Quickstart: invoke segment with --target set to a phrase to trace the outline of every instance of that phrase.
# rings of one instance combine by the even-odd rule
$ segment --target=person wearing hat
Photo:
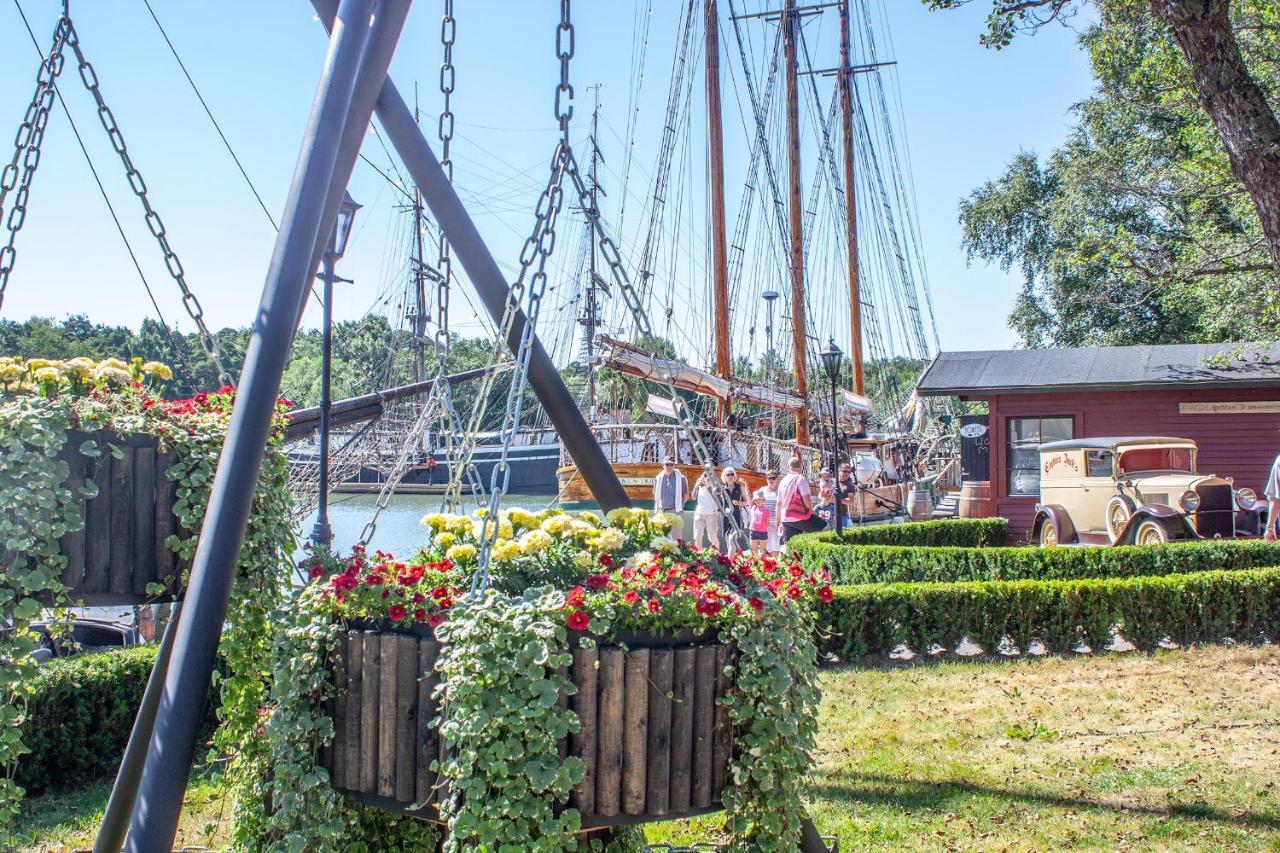
[[[662,470],[655,479],[653,496],[655,511],[671,513],[680,518],[680,522],[672,528],[670,535],[682,548],[684,544],[683,512],[685,503],[689,498],[689,489],[687,480],[683,473],[675,467],[675,460],[671,455],[662,460]]]

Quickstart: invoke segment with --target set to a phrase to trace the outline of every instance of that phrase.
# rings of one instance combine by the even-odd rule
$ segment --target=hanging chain
[[[65,61],[63,51],[70,34],[70,21],[65,16],[58,19],[50,52],[42,61],[38,71],[35,92],[15,137],[15,150],[11,160],[0,173],[0,212],[4,207],[4,203],[10,192],[17,188],[5,225],[9,237],[0,248],[0,307],[2,307],[7,285],[16,260],[15,240],[24,223],[31,185],[41,157],[43,140],[56,91],[55,81],[63,69]]]
[[[79,73],[83,83],[95,99],[99,119],[124,167],[129,185],[143,206],[147,227],[156,239],[163,254],[167,270],[181,291],[183,306],[196,327],[201,347],[214,366],[220,382],[224,385],[233,385],[233,380],[222,364],[215,339],[205,323],[202,306],[187,284],[183,267],[167,238],[166,229],[159,215],[151,205],[144,180],[133,162],[120,129],[112,111],[105,102],[95,70],[82,51],[74,26],[68,18],[66,43],[72,48],[79,65]]]
[[[439,400],[438,386],[433,386],[428,398],[421,408],[415,421],[406,434],[390,474],[382,485],[371,516],[362,529],[357,544],[361,547],[368,545],[377,529],[377,522],[382,511],[387,507],[408,470],[410,457],[420,448],[422,436],[438,414]]]
[[[575,33],[570,14],[570,0],[561,0],[561,19],[556,32],[556,54],[560,64],[560,80],[555,92],[554,110],[561,132],[561,145],[567,149],[569,145],[569,128],[573,113],[574,90],[569,79],[570,63],[575,51]]]
[[[634,319],[639,341],[655,340],[647,313],[627,273],[616,245],[604,228],[597,210],[589,204],[590,192],[580,173],[576,160],[570,152],[565,171],[573,184],[579,198],[579,202],[596,234],[601,252],[609,268],[610,273]],[[699,466],[704,470],[714,468],[714,461],[702,439],[688,407],[679,396],[669,371],[661,371],[661,377],[672,400],[673,408],[691,446]],[[729,498],[723,482],[718,478],[712,477],[713,491],[720,512],[733,536],[745,547],[746,542],[738,515]]]

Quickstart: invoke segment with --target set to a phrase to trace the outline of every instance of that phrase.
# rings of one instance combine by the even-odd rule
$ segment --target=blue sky
[[[997,53],[980,47],[983,3],[954,13],[930,13],[916,0],[886,0],[918,198],[918,213],[943,348],[991,348],[1014,343],[1004,321],[1020,280],[984,265],[965,266],[956,216],[958,199],[998,173],[1017,150],[1050,151],[1072,123],[1068,109],[1091,90],[1088,68],[1070,29],[1052,28]],[[194,289],[214,326],[248,323],[276,235],[227,155],[140,0],[71,3],[80,36]],[[456,0],[458,22],[456,115],[457,185],[498,258],[514,259],[555,139],[550,103],[557,72],[551,42],[559,4],[545,0]],[[274,216],[283,202],[326,43],[304,0],[184,0],[151,2]],[[60,110],[55,108],[3,312],[6,319],[85,312],[95,321],[134,325],[153,312]],[[585,86],[600,83],[607,159],[620,169],[630,81],[632,26],[640,0],[580,0],[574,6],[577,27],[575,140],[586,133],[590,99]],[[402,273],[393,261],[404,218],[393,191],[370,167],[360,164],[350,190],[365,206],[341,273],[357,280],[334,303],[339,319],[373,310]],[[64,94],[170,322],[182,318],[178,298],[96,118],[91,101],[68,64]],[[392,72],[408,100],[418,80],[429,133],[438,109],[439,3],[418,0]],[[37,59],[13,3],[0,4],[0,138],[9,139],[31,95]],[[637,138],[638,169],[652,153],[665,96],[677,3],[657,0],[640,115],[643,131]],[[59,5],[52,0],[21,0],[41,42],[49,40]],[[380,167],[389,165],[377,139],[370,135],[363,149]],[[455,327],[478,333],[463,303],[456,308]],[[727,117],[727,133],[741,126]]]

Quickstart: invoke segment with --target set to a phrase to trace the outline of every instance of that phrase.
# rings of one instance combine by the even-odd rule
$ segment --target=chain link
[[[652,328],[646,311],[627,273],[616,245],[604,228],[598,212],[590,202],[590,191],[582,178],[575,158],[571,152],[565,169],[579,197],[579,202],[596,234],[600,249],[614,281],[634,319],[639,341],[654,340]],[[699,466],[706,470],[714,467],[714,461],[699,432],[688,407],[679,395],[669,372],[663,371],[661,377],[670,395],[677,418],[693,450]],[[728,529],[742,547],[748,546],[738,517],[722,481],[712,476],[713,490],[719,510]]]
[[[567,148],[569,144],[569,128],[573,113],[574,90],[569,78],[569,65],[575,51],[575,31],[571,20],[570,0],[561,0],[561,19],[556,32],[556,54],[560,64],[560,79],[554,96],[554,112],[561,131],[561,144]]]
[[[56,26],[50,53],[42,61],[38,71],[35,92],[15,137],[15,149],[11,160],[0,173],[0,213],[7,197],[17,187],[9,213],[4,222],[8,235],[6,242],[0,249],[0,308],[2,308],[7,285],[16,261],[15,240],[24,223],[31,185],[41,157],[43,140],[56,91],[56,79],[63,70],[65,59],[63,52],[71,31],[70,20],[61,16]]]
[[[143,207],[148,229],[156,239],[163,255],[167,270],[181,291],[183,307],[197,328],[200,345],[216,370],[220,383],[227,385],[233,384],[233,380],[222,364],[216,341],[205,323],[202,306],[186,282],[183,266],[169,242],[164,224],[150,202],[145,182],[129,154],[125,140],[112,111],[105,102],[95,70],[82,51],[74,26],[66,19],[67,43],[74,53],[82,82],[94,98],[97,107],[98,117],[125,169],[127,180]]]

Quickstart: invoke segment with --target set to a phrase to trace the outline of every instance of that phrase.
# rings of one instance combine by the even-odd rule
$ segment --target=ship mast
[[[795,0],[786,0],[780,23],[783,29],[786,93],[787,135],[789,178],[790,262],[793,366],[795,375],[797,395],[807,400],[807,361],[805,316],[803,231],[800,175],[798,65],[796,44],[798,17]],[[806,446],[809,442],[808,410],[804,409],[796,413],[796,442]]]
[[[728,296],[728,266],[726,242],[725,196],[722,119],[719,61],[717,0],[704,0],[704,10],[706,99],[710,178],[710,212],[716,374],[727,381],[731,379],[730,326]],[[720,400],[717,409],[718,425],[725,427],[730,413],[730,400]]]
[[[588,229],[590,246],[588,279],[584,312],[580,321],[585,328],[584,352],[587,370],[588,394],[588,420],[594,422],[597,408],[597,397],[595,340],[599,320],[598,305],[598,284],[600,280],[597,271],[596,241]],[[592,149],[589,173],[591,210],[587,212],[589,218],[597,218],[599,214],[598,195],[602,193],[598,181],[598,163],[601,158],[598,143],[599,90],[601,85],[597,84],[589,88],[595,89],[595,101],[592,118],[591,145]]]
[[[860,290],[856,210],[856,191],[854,165],[854,132],[852,122],[853,68],[851,62],[851,49],[849,0],[842,0],[839,6],[840,32],[840,66],[837,77],[839,87],[843,129],[842,140],[844,167],[850,326],[849,353],[853,371],[853,389],[856,394],[865,395]]]

